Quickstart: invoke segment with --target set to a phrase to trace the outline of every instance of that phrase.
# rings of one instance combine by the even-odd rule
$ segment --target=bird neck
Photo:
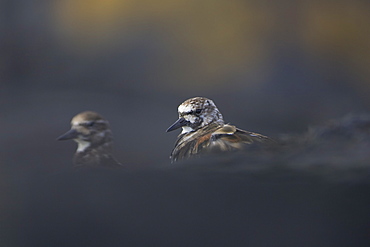
[[[105,159],[112,157],[113,142],[110,131],[107,131],[103,134],[93,138],[89,141],[78,139],[74,140],[78,143],[78,147],[74,156],[74,164],[84,164],[99,165]]]

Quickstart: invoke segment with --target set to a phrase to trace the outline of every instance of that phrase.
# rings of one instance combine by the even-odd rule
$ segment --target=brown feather
[[[166,130],[168,132],[176,129],[182,127],[183,131],[178,137],[170,157],[173,162],[203,153],[212,152],[219,152],[239,150],[245,149],[247,146],[251,146],[255,144],[270,144],[275,143],[272,139],[257,133],[241,130],[232,125],[226,124],[224,122],[221,114],[212,100],[202,97],[195,97],[185,101],[178,107],[179,119]]]
[[[76,115],[71,122],[71,130],[57,139],[62,140],[74,139],[79,145],[74,156],[73,161],[75,168],[79,169],[83,167],[95,167],[99,166],[104,167],[123,167],[113,156],[112,152],[113,146],[113,139],[111,130],[110,130],[108,121],[95,112],[87,111]]]
[[[232,125],[220,125],[214,123],[196,131],[180,135],[171,154],[171,160],[176,161],[188,158],[191,156],[209,152],[216,152],[233,151],[242,150],[248,147],[248,145],[260,143],[267,144],[273,144],[275,141],[266,136],[260,134],[239,129]]]

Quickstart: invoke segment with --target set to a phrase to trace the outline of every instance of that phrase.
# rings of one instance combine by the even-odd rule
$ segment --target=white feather
[[[190,133],[188,132],[194,131],[191,127],[187,126],[183,126],[182,129],[182,130],[181,134]]]
[[[82,152],[86,150],[91,144],[92,143],[79,139],[74,139],[78,144],[77,152]]]
[[[185,104],[181,104],[180,106],[179,104],[178,111],[180,113],[186,113],[191,111],[194,110],[194,106],[190,104],[186,104],[185,106]]]

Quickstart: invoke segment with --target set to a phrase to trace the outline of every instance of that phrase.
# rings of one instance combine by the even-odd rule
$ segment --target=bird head
[[[98,113],[90,111],[86,111],[76,115],[71,121],[71,128],[69,131],[57,138],[57,140],[67,140],[72,139],[78,143],[78,147],[77,152],[81,152],[85,151],[88,147],[101,145],[108,141],[107,138],[111,138],[111,134],[108,121],[101,117]]]
[[[195,97],[185,101],[179,105],[178,109],[179,119],[167,129],[167,132],[175,130],[182,127],[182,134],[189,133],[187,132],[195,131],[208,125],[212,123],[216,122],[220,124],[224,124],[222,115],[212,100],[202,97]]]

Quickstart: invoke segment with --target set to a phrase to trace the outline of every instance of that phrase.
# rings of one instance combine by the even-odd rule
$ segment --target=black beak
[[[177,129],[183,126],[186,126],[188,124],[188,120],[187,122],[184,118],[179,118],[176,122],[171,125],[166,131],[167,132],[169,132]]]
[[[77,138],[79,134],[75,129],[72,129],[70,130],[64,134],[58,137],[57,140],[66,140],[73,139]]]

